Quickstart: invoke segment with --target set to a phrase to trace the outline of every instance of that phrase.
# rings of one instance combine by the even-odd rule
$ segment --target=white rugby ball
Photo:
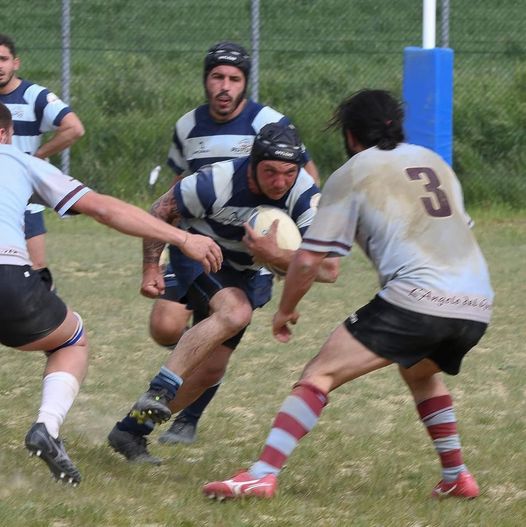
[[[283,210],[279,208],[265,205],[261,205],[255,208],[248,221],[249,225],[254,229],[259,236],[264,236],[269,232],[272,224],[275,220],[279,220],[276,234],[278,247],[289,250],[297,250],[301,244],[302,238],[299,229],[291,217]],[[266,268],[278,276],[285,276],[286,270],[281,269],[264,262]]]

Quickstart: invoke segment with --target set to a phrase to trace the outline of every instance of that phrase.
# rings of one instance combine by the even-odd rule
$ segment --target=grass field
[[[49,251],[61,296],[84,316],[92,346],[90,374],[62,430],[70,453],[85,478],[76,490],[54,483],[43,463],[27,456],[22,440],[38,409],[43,357],[1,348],[3,366],[0,372],[0,467],[0,525],[7,527],[158,527],[319,526],[452,527],[457,526],[522,527],[526,517],[526,450],[524,341],[526,223],[518,213],[475,212],[477,235],[488,259],[497,295],[493,324],[480,345],[467,357],[461,376],[447,380],[455,399],[466,461],[479,480],[483,495],[473,502],[432,502],[427,495],[440,476],[437,459],[403,384],[392,367],[336,390],[318,425],[295,452],[282,475],[279,496],[270,502],[217,503],[204,499],[199,488],[207,480],[229,476],[236,468],[245,467],[257,456],[274,414],[308,358],[314,354],[335,323],[373,296],[377,278],[360,252],[345,260],[341,277],[335,285],[317,286],[302,303],[302,316],[290,345],[280,345],[271,338],[269,324],[275,302],[258,312],[231,364],[226,380],[203,420],[196,445],[176,448],[157,445],[155,431],[150,449],[166,461],[158,468],[127,464],[106,446],[106,434],[142,391],[162,362],[166,351],[152,344],[146,332],[150,301],[138,296],[141,242],[114,233],[81,217],[65,221],[49,217]]]

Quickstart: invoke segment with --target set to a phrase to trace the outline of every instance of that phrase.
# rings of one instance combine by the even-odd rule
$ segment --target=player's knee
[[[170,312],[165,309],[157,309],[153,308],[150,318],[150,334],[154,341],[160,345],[165,346],[170,346],[177,343],[187,328],[187,319],[177,316],[177,313],[172,315]]]
[[[180,339],[186,329],[186,325],[182,328],[177,328],[170,324],[166,324],[162,323],[150,323],[150,334],[153,340],[158,344],[162,346],[172,346],[176,344]]]
[[[232,335],[236,334],[250,324],[252,316],[252,310],[251,305],[248,304],[239,306],[235,309],[225,309],[218,312],[217,314],[224,328]]]

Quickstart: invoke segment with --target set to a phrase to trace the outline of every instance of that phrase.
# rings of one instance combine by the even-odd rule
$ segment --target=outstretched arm
[[[153,207],[157,213],[150,214],[137,207],[113,197],[91,191],[84,195],[73,205],[72,209],[92,217],[96,220],[120,232],[150,240],[154,245],[164,247],[164,243],[169,243],[180,248],[185,255],[200,262],[206,271],[216,271],[221,267],[222,255],[220,248],[213,240],[205,236],[192,235],[180,229],[174,227],[169,223],[176,218],[161,221],[163,214],[158,212],[162,204],[156,205],[161,201],[168,195],[163,196],[157,200]]]

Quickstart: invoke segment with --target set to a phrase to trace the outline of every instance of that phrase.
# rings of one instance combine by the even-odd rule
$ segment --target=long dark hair
[[[364,89],[354,94],[340,103],[333,116],[329,126],[340,128],[345,137],[345,131],[350,131],[355,139],[366,148],[375,146],[383,150],[392,150],[401,142],[405,140],[403,129],[403,110],[400,102],[387,91]]]

